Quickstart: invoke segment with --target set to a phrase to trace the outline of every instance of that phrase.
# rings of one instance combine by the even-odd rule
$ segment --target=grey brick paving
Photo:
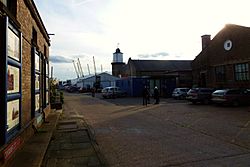
[[[57,125],[57,127],[52,136],[50,143],[43,161],[43,165],[41,166],[48,167],[77,167],[92,166],[94,167],[103,166],[105,165],[101,162],[90,138],[89,132],[84,123],[79,123],[83,121],[82,119],[76,119],[63,115]]]

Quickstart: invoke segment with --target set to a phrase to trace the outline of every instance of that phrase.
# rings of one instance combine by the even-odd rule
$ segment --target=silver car
[[[103,98],[110,98],[123,97],[127,95],[127,93],[119,88],[119,87],[112,86],[110,87],[106,87],[103,89],[102,90],[102,94]]]
[[[172,93],[172,97],[176,99],[185,99],[187,95],[187,91],[188,92],[190,88],[175,88],[173,92]]]

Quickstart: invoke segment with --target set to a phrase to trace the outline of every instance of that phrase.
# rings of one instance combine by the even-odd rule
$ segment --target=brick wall
[[[44,26],[37,10],[34,4],[33,0],[10,0],[11,4],[13,8],[6,7],[0,5],[1,9],[0,8],[0,13],[2,20],[6,14],[9,18],[11,20],[19,27],[22,34],[22,79],[21,77],[22,85],[22,101],[21,126],[21,130],[6,143],[5,136],[1,136],[2,140],[2,144],[0,148],[0,156],[2,156],[4,150],[14,141],[18,136],[23,144],[28,138],[34,134],[34,130],[32,129],[33,119],[31,116],[32,111],[31,104],[34,99],[32,99],[32,80],[31,82],[32,76],[32,72],[31,68],[32,64],[32,52],[31,54],[32,48],[32,33],[34,28],[37,33],[37,50],[48,58],[49,56],[49,38],[46,30]],[[0,32],[0,38],[3,40],[5,36],[4,31],[5,31],[3,26]],[[50,111],[50,104],[44,110],[46,117]],[[4,163],[2,157],[0,159],[0,166],[7,164],[10,159]],[[5,53],[5,52],[1,50],[0,52]],[[13,153],[12,158],[13,158],[15,153]],[[0,47],[2,49],[3,43]],[[4,41],[1,40],[0,43]],[[2,123],[3,126],[5,123]],[[46,49],[43,48],[46,47]],[[46,53],[43,52],[46,51]],[[4,133],[1,134],[4,135]]]
[[[228,25],[218,33],[210,43],[210,45],[199,54],[192,63],[193,78],[193,82],[195,86],[200,86],[201,80],[201,73],[205,72],[206,76],[206,86],[209,87],[219,88],[224,87],[224,88],[239,87],[250,87],[250,81],[235,81],[234,70],[234,65],[240,63],[248,63],[250,66],[250,47],[249,49],[250,41],[250,28],[236,25]],[[216,82],[215,69],[216,66],[225,66],[225,71],[226,77],[225,81],[221,82]],[[232,48],[228,51],[224,49],[224,42],[229,39],[232,41]]]
[[[40,28],[41,26],[39,21],[37,24],[37,19],[34,17],[39,17],[35,13],[30,10],[30,6],[29,5],[33,3],[29,0],[17,0],[17,17],[16,15],[17,20],[21,25],[21,31],[23,36],[22,45],[22,126],[26,125],[27,123],[31,121],[31,88],[31,60],[32,38],[32,34],[33,28],[36,30],[37,34],[37,50],[48,57],[49,53],[49,45],[47,41],[44,37],[43,31],[45,31]],[[45,112],[49,114],[49,107],[47,107]],[[46,52],[48,53],[44,53],[44,45],[46,48]]]

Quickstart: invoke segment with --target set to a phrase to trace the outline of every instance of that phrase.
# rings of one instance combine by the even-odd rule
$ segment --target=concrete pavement
[[[90,129],[84,121],[82,117],[73,115],[66,115],[62,113],[63,112],[51,112],[46,121],[38,130],[24,145],[16,154],[12,162],[7,166],[16,167],[38,167],[42,166],[47,167],[54,167],[75,166],[73,167],[82,166],[90,166],[94,167],[105,166],[105,161],[100,152],[96,143],[95,144],[94,136]]]
[[[46,120],[46,124],[45,122],[37,131],[28,141],[24,143],[24,145],[14,156],[13,161],[11,161],[8,165],[8,166],[15,167],[27,167],[25,166],[33,167],[37,167],[41,166],[43,159],[43,158],[45,154],[54,130],[58,121],[60,114],[59,112],[52,112],[48,117]]]
[[[88,126],[84,121],[84,119],[80,116],[71,114],[67,115],[68,114],[62,114],[62,115],[53,134],[51,141],[46,154],[44,158],[42,166],[47,167],[64,167],[72,166],[76,167],[89,166],[94,167],[105,166],[105,164],[101,154],[100,153],[97,145],[95,142],[94,137]]]

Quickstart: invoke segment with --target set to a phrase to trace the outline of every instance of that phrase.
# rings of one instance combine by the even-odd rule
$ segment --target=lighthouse
[[[122,69],[125,64],[123,61],[123,54],[118,47],[117,48],[116,50],[113,54],[113,62],[111,63],[112,67],[112,75],[114,76],[121,77],[122,75]]]

